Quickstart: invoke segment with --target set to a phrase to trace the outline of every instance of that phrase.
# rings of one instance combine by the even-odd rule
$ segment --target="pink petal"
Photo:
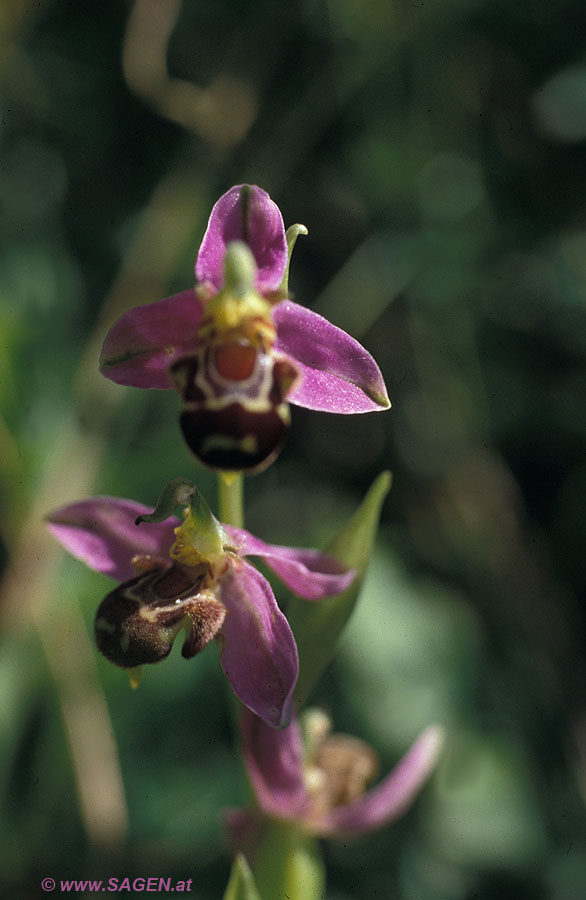
[[[237,568],[231,568],[221,579],[219,597],[229,611],[220,633],[220,663],[241,702],[274,728],[283,727],[289,720],[292,709],[292,696],[298,674],[298,658],[296,644],[288,622],[278,606],[269,584],[264,577],[246,562],[240,561]]]
[[[135,387],[167,389],[172,388],[173,384],[167,373],[168,366],[177,357],[194,350],[197,345],[197,332],[202,312],[202,305],[192,288],[154,303],[136,307],[126,312],[112,327],[105,338],[100,359],[100,368],[103,374],[116,383]]]
[[[139,514],[151,512],[152,509],[134,501],[112,497],[96,497],[60,508],[48,516],[48,528],[57,539],[72,555],[86,563],[91,568],[124,583],[138,574],[130,562],[135,554],[147,554],[166,557],[174,539],[173,528],[177,526],[178,520],[173,518],[159,524],[133,524]]]
[[[288,547],[268,544],[246,531],[226,526],[228,532],[238,546],[240,554],[261,556],[289,589],[299,596],[309,600],[317,600],[340,593],[350,585],[355,575],[354,570],[348,570],[335,558],[314,549]]]
[[[444,738],[443,728],[437,726],[429,726],[419,737],[407,753],[387,777],[379,784],[353,803],[333,809],[326,817],[319,830],[322,834],[344,835],[357,834],[381,827],[403,814],[409,806],[435,766]]]
[[[285,819],[301,817],[308,801],[303,772],[303,745],[298,721],[294,717],[286,728],[278,730],[270,727],[261,719],[248,710],[244,710],[241,719],[241,727],[243,754],[247,772],[259,806],[267,815]]]
[[[390,403],[380,370],[373,358],[356,340],[321,316],[289,300],[285,300],[277,304],[272,311],[277,328],[277,339],[275,348],[289,355],[302,374],[299,385],[293,388],[287,398],[291,403],[315,410],[345,414],[375,411],[388,408]]]
[[[238,185],[233,187],[219,199],[213,208],[198,254],[195,269],[196,278],[199,283],[207,283],[217,290],[221,289],[224,278],[224,260],[227,244],[235,240],[241,240],[248,244],[255,258],[258,267],[256,286],[260,293],[276,290],[280,285],[287,263],[287,246],[283,221],[279,208],[265,191],[256,186]]]

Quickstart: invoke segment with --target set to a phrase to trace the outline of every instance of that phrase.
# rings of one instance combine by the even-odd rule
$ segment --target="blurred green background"
[[[267,541],[326,546],[381,469],[391,468],[395,478],[364,592],[338,657],[314,695],[343,729],[372,742],[388,769],[426,723],[444,721],[450,734],[440,767],[416,805],[401,822],[355,844],[327,844],[328,899],[461,900],[582,900],[586,895],[586,736],[585,679],[586,495],[586,21],[582,0],[512,4],[497,0],[249,0],[5,1],[0,12],[0,410],[0,563],[3,569],[0,666],[0,886],[10,900],[41,897],[40,879],[159,875],[194,879],[193,897],[221,898],[229,873],[219,811],[245,798],[215,649],[188,663],[175,652],[132,693],[123,674],[100,658],[91,643],[92,615],[111,583],[64,556],[45,534],[41,517],[60,504],[96,493],[118,494],[152,504],[168,478],[187,474],[215,501],[214,479],[194,463],[180,441],[174,394],[119,388],[96,374],[103,334],[122,311],[192,285],[195,254],[214,200],[235,182],[257,182],[280,204],[287,225],[300,220],[310,229],[295,250],[290,278],[293,295],[360,339],[380,363],[394,406],[390,413],[356,417],[329,416],[294,409],[292,434],[278,464],[246,484],[247,525]]]

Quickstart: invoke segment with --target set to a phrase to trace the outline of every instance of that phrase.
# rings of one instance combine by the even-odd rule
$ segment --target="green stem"
[[[263,900],[280,900],[285,897],[291,900],[320,900],[324,897],[325,871],[318,841],[312,836],[304,832],[295,824],[275,821],[271,821],[268,825],[262,842],[254,861],[253,870],[259,894]]]
[[[322,900],[324,895],[325,871],[318,841],[293,823],[270,821],[267,826],[254,864],[254,876],[260,897],[264,900],[280,900],[285,897],[294,900]],[[243,478],[242,474],[218,473],[218,501],[220,521],[238,528],[244,528]],[[238,733],[238,723],[240,704],[231,692],[231,708],[234,718],[235,732]],[[256,891],[242,892],[242,897],[255,898]]]
[[[243,487],[244,479],[241,473],[228,473],[218,472],[218,515],[221,523],[240,528],[244,528],[244,506]],[[241,704],[239,700],[229,687],[227,683],[229,699],[229,707],[232,719],[233,731],[235,742],[239,744]]]
[[[243,488],[244,480],[242,474],[224,473],[218,473],[218,486],[219,518],[221,522],[239,528],[244,528],[244,493]]]

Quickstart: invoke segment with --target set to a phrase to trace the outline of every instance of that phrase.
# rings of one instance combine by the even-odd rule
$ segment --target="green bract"
[[[255,881],[249,866],[243,854],[237,854],[234,860],[230,877],[223,899],[224,900],[262,900],[256,886]]]
[[[288,618],[297,642],[300,662],[300,672],[295,693],[295,698],[299,707],[304,704],[323,671],[332,658],[341,633],[351,615],[358,598],[369,558],[375,539],[381,507],[391,485],[391,473],[383,472],[375,480],[357,511],[328,547],[328,552],[356,572],[356,576],[350,587],[335,597],[325,598],[319,605],[305,606],[294,596],[288,608]]]

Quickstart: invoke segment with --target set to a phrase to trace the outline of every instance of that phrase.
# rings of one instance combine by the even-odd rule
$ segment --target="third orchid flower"
[[[309,709],[299,719],[294,716],[286,729],[275,731],[248,710],[243,711],[241,724],[243,752],[247,771],[259,809],[268,819],[287,822],[307,833],[320,837],[341,838],[361,834],[382,827],[401,816],[412,803],[435,766],[444,740],[444,729],[434,724],[424,730],[391,772],[373,787],[368,788],[378,773],[378,759],[374,751],[364,742],[352,736],[332,733],[329,718],[319,710]],[[254,826],[254,813],[246,810],[233,810],[228,813],[227,822],[236,842]]]
[[[182,396],[181,424],[186,441],[201,462],[218,470],[253,471],[264,468],[275,458],[283,442],[289,422],[288,402],[314,410],[347,414],[382,410],[390,406],[382,375],[374,359],[355,339],[317,314],[288,299],[287,288],[290,253],[297,234],[307,232],[303,226],[293,226],[286,232],[280,210],[265,191],[256,186],[235,185],[215,203],[194,267],[198,286],[160,301],[131,309],[116,322],[105,339],[101,359],[101,373],[119,384],[145,388],[176,388]]]

